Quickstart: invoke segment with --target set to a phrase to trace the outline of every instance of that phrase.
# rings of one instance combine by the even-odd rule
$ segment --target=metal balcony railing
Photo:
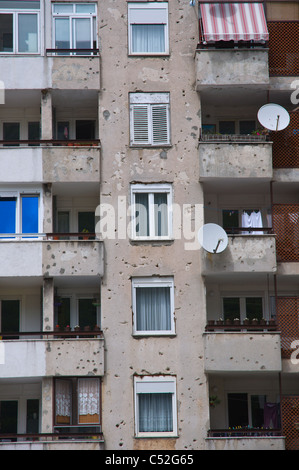
[[[290,123],[287,128],[284,129],[279,132],[271,132],[271,139],[273,143],[272,147],[273,157],[273,168],[299,168],[299,112],[290,112]]]
[[[284,262],[299,262],[299,204],[274,204],[272,210],[272,219],[273,229],[276,236],[276,246],[277,260]]]
[[[102,330],[98,327],[93,328],[91,327],[86,327],[82,328],[80,327],[72,329],[69,327],[61,327],[57,326],[53,331],[48,330],[42,331],[22,331],[0,332],[0,340],[19,339],[26,338],[30,337],[30,339],[34,338],[39,339],[49,339],[49,337],[56,338],[92,338],[103,338],[103,334]]]
[[[52,146],[75,147],[88,146],[99,147],[101,142],[100,139],[66,139],[62,140],[56,139],[37,139],[31,140],[25,139],[17,139],[13,140],[0,140],[0,147],[20,147],[27,146],[31,147],[39,146],[43,147]]]
[[[299,21],[268,21],[269,41],[269,72],[270,76],[293,76],[297,77],[299,74]]]
[[[281,343],[281,357],[284,359],[290,359],[292,354],[296,351],[297,347],[297,343],[292,342],[299,340],[299,297],[296,296],[290,297],[285,296],[283,297],[278,296],[276,300],[276,312],[278,327],[280,331]],[[298,424],[299,422],[299,416],[298,418]]]

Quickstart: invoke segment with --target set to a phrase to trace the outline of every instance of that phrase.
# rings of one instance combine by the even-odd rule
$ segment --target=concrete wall
[[[199,176],[197,143],[200,125],[200,100],[194,88],[194,51],[198,40],[197,9],[192,7],[184,0],[169,1],[170,56],[165,57],[127,57],[127,2],[105,1],[99,4],[102,71],[99,119],[102,150],[102,183],[101,202],[114,206],[119,222],[116,226],[115,239],[105,239],[105,273],[102,283],[102,326],[105,338],[107,369],[103,382],[103,430],[107,449],[164,449],[203,448],[208,424],[208,396],[203,364],[203,343],[201,335],[205,322],[204,308],[205,302],[199,255],[197,251],[185,250],[184,238],[166,243],[130,243],[128,237],[119,239],[120,229],[126,218],[126,212],[130,199],[130,182],[149,183],[167,182],[173,184],[174,203],[194,205],[203,203],[202,190],[198,182]],[[133,382],[134,374],[158,374],[175,375],[177,387],[178,438],[164,439],[134,439],[134,405]],[[152,337],[137,339],[132,337],[132,313],[131,280],[132,276],[173,276],[175,288],[175,307],[176,337]],[[129,92],[170,92],[171,138],[171,147],[137,149],[129,147]],[[125,205],[118,206],[120,196]],[[124,207],[123,212],[117,207]],[[187,369],[186,364],[193,364]]]
[[[224,372],[225,371],[254,371],[259,372],[274,371],[281,372],[281,361],[280,338],[279,334],[257,333],[244,333],[209,333],[205,335],[205,367],[207,372],[218,371]]]
[[[273,173],[272,162],[272,146],[270,143],[260,144],[234,144],[212,143],[199,143],[199,150],[200,180],[207,178],[272,178]]]
[[[276,259],[275,240],[275,236],[255,235],[241,236],[230,236],[227,248],[223,252],[216,254],[209,253],[202,250],[203,266],[203,274],[209,274],[216,273],[220,274],[225,272],[230,273],[234,272],[245,273],[254,272],[275,273],[277,268]]]
[[[260,87],[269,83],[268,54],[268,50],[239,50],[201,50],[196,52],[196,88],[198,91],[210,86],[232,86],[237,85],[256,86]]]
[[[41,340],[6,340],[2,343],[4,351],[0,365],[0,373],[2,378],[18,378],[52,376],[58,375],[65,376],[85,376],[90,375],[99,376],[104,374],[104,341],[101,339],[83,339],[69,340],[53,339],[52,338]]]

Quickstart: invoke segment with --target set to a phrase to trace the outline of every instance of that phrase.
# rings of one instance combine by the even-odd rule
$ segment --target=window
[[[73,53],[71,54],[82,55],[90,54],[89,49],[95,49],[97,44],[96,27],[96,4],[92,3],[53,3],[53,14],[54,48],[58,50],[68,49],[85,49],[85,51]],[[62,52],[63,53],[69,53],[68,51]]]
[[[1,2],[0,9],[0,53],[26,54],[37,53],[39,52],[39,11],[40,5],[39,1],[18,1],[14,0],[7,2]]]
[[[130,144],[143,146],[147,145],[152,146],[170,145],[170,122],[169,93],[130,93]]]
[[[16,333],[20,331],[20,300],[6,300],[2,299],[4,300],[0,300],[0,326],[1,336],[5,339],[18,339],[18,336],[5,336],[5,333]]]
[[[15,234],[13,233],[30,234],[35,235],[39,233],[39,226],[40,222],[39,211],[39,193],[26,193],[15,191],[9,192],[0,192],[0,234]]]
[[[172,190],[171,185],[164,184],[150,185],[141,185],[132,185],[131,190],[132,212],[133,221],[132,224],[132,238],[138,240],[155,239],[159,240],[170,239],[172,232],[171,210],[172,200]]]
[[[230,319],[232,321],[237,318],[241,320],[248,318],[249,320],[256,319],[261,320],[263,317],[263,297],[253,297],[223,297],[223,306],[224,320]]]
[[[55,312],[55,324],[63,328],[67,326],[73,327],[78,324],[82,330],[87,326],[88,326],[92,329],[99,324],[98,319],[99,318],[98,311],[99,301],[97,297],[93,297],[89,294],[79,296],[61,293],[59,292],[54,300]]]
[[[80,426],[80,429],[76,428],[76,431],[81,432],[81,428],[85,432],[91,432],[93,429],[96,433],[100,431],[100,379],[96,378],[60,378],[55,380],[55,431],[65,432],[65,427],[70,428],[74,426]]]
[[[129,36],[129,54],[135,54],[149,55],[168,54],[169,52],[168,39],[168,2],[148,2],[146,3],[128,3],[128,10]]]
[[[253,395],[245,393],[228,393],[228,412],[229,426],[231,429],[241,427],[264,428],[264,406],[266,403],[266,395]]]
[[[175,378],[168,376],[146,376],[142,377],[135,377],[135,424],[136,436],[140,437],[159,436],[175,436],[177,432],[176,394],[176,383]]]
[[[132,284],[133,314],[133,332],[137,335],[150,335],[175,334],[174,315],[174,284],[172,278],[140,278],[138,279],[133,279]]]

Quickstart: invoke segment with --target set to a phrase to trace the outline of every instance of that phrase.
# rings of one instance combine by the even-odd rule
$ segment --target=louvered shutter
[[[149,129],[148,120],[149,122],[148,115],[149,109],[148,105],[144,104],[145,105],[132,105],[133,133],[132,139],[134,144],[149,144]]]
[[[152,141],[153,145],[160,144],[169,144],[168,119],[168,104],[162,104],[160,105],[152,105]]]

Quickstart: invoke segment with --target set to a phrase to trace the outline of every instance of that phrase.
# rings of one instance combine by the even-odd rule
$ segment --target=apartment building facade
[[[296,408],[298,399],[296,347],[297,302],[296,223],[298,210],[297,191],[297,114],[295,108],[298,61],[299,12],[297,2],[197,2],[186,0],[163,1],[10,1],[0,1],[0,247],[1,253],[0,282],[1,341],[0,346],[0,449],[164,450],[271,449],[297,448]],[[291,115],[290,126],[282,131],[260,135],[257,111],[269,101],[284,106]],[[198,242],[197,231],[207,222],[222,226],[228,232],[228,245],[224,253],[208,254]],[[229,36],[219,39],[209,20],[213,17],[225,22],[240,15],[245,22]],[[258,20],[253,37],[245,35],[252,14]]]

